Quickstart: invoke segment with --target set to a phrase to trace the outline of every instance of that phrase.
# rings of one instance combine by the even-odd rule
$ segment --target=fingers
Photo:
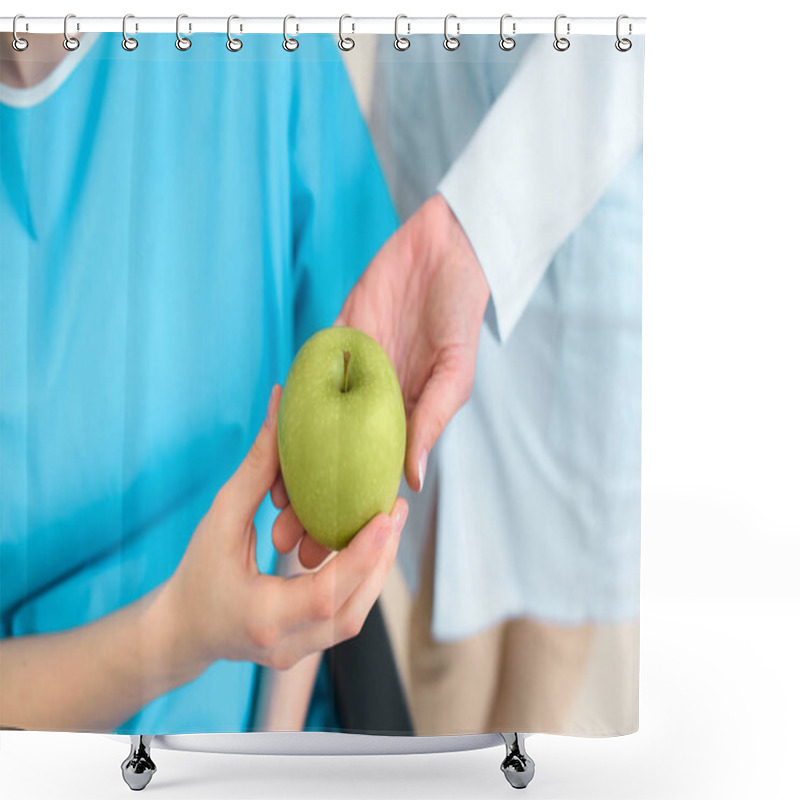
[[[405,467],[406,482],[413,491],[420,491],[424,483],[428,455],[447,424],[469,397],[474,377],[474,364],[469,358],[457,354],[444,363],[436,366],[421,395],[414,409],[409,422],[409,431]]]
[[[331,619],[375,566],[376,561],[392,534],[393,526],[397,525],[399,530],[405,522],[407,507],[406,501],[400,498],[396,502],[391,516],[384,514],[376,515],[351,541],[348,545],[318,571],[294,577],[284,583],[281,608],[276,610],[280,628],[287,631],[313,623]]]
[[[408,506],[405,500],[397,499],[397,511],[398,519],[396,533],[387,544],[374,568],[364,581],[360,584],[343,605],[337,614],[337,622],[341,630],[347,633],[341,638],[349,638],[357,633],[381,591],[396,554],[400,539],[399,535],[405,523],[408,512]],[[358,630],[352,630],[358,624]]]
[[[272,535],[274,548],[280,553],[286,554],[292,551],[300,541],[298,556],[300,563],[307,569],[311,569],[319,565],[332,552],[328,548],[318,543],[307,534],[291,506],[287,506],[279,515],[273,525]]]
[[[267,416],[246,456],[234,473],[217,495],[228,509],[245,520],[252,520],[257,510],[276,478],[279,466],[276,419],[281,396],[281,387],[276,384],[273,388],[270,399]]]
[[[340,642],[358,635],[369,612],[379,596],[397,552],[401,531],[407,517],[408,507],[404,499],[398,498],[392,513],[393,529],[376,560],[373,554],[371,565],[333,614],[287,636],[276,648],[275,656],[279,665],[283,664],[290,666],[310,653],[326,649]],[[339,560],[348,549],[349,545],[330,562]]]
[[[297,544],[303,536],[305,532],[301,522],[300,522],[291,506],[287,506],[278,516],[274,522],[272,532],[273,544],[279,553],[289,553]]]
[[[274,506],[278,509],[284,509],[289,503],[289,498],[282,475],[279,473],[277,478],[270,491],[272,501]]]
[[[301,565],[307,569],[313,569],[323,562],[332,552],[330,549],[317,542],[306,533],[301,540],[298,555]]]

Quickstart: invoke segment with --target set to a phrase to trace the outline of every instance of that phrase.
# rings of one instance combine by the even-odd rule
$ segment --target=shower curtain
[[[529,35],[498,48],[498,36],[468,35],[445,48],[440,36],[355,36],[355,46],[326,34],[241,36],[239,47],[223,34],[175,35],[149,34],[122,48],[120,34],[83,34],[69,50],[58,36],[31,35],[28,53],[17,52],[4,33],[0,80],[0,620],[2,728],[156,734],[306,730],[420,736],[519,731],[610,737],[638,728],[641,358],[642,119],[643,37],[621,50],[614,36],[577,36],[555,48],[553,36]],[[392,366],[400,394],[402,442],[387,423],[391,394],[356,344],[331,361],[296,358],[305,344],[335,327],[366,334]],[[350,505],[367,511],[334,548],[313,530],[312,517],[336,524]],[[364,406],[345,405],[351,357],[353,390],[372,395]],[[325,426],[330,420],[355,432],[344,443]],[[390,497],[370,506],[372,486],[380,484]]]

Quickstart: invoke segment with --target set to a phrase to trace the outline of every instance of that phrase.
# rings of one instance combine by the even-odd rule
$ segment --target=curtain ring
[[[284,50],[288,52],[292,52],[297,50],[299,46],[299,41],[295,38],[289,37],[287,31],[288,21],[297,19],[293,15],[288,15],[284,18],[283,31],[284,40],[282,44]],[[299,31],[299,26],[296,27]]]
[[[448,32],[448,23],[450,19],[457,19],[456,14],[447,14],[444,20],[444,36],[443,45],[446,50],[451,51],[457,50],[461,43],[457,37],[460,32],[460,23],[456,22],[456,36],[450,36]]]
[[[237,52],[242,49],[243,43],[241,39],[232,36],[231,31],[231,21],[240,18],[236,15],[230,15],[227,22],[227,38],[226,47],[231,52]],[[241,25],[240,30],[241,32]]]
[[[500,39],[499,46],[502,50],[507,51],[513,50],[516,44],[515,39],[509,36],[504,33],[504,24],[506,19],[512,19],[512,14],[503,14],[500,20]],[[512,33],[516,33],[516,23],[512,21]]]
[[[128,14],[123,17],[122,26],[122,40],[121,45],[124,50],[131,52],[137,49],[139,43],[137,39],[127,35],[127,20],[136,18],[132,14]]]
[[[553,44],[554,48],[560,52],[566,51],[570,46],[570,41],[565,37],[560,37],[558,31],[558,24],[560,19],[565,19],[568,17],[564,14],[560,14],[555,17],[554,26],[554,34],[555,40]],[[570,35],[570,23],[567,21],[567,35]]]
[[[352,50],[355,46],[355,42],[353,38],[343,36],[343,23],[345,19],[353,19],[349,14],[343,14],[339,20],[339,36],[338,45],[341,50],[346,52]],[[355,25],[351,23],[353,34],[355,30]]]
[[[616,25],[616,39],[615,46],[618,51],[622,52],[626,52],[630,50],[632,46],[631,40],[627,38],[621,38],[620,33],[620,24],[623,19],[629,19],[628,15],[621,15],[617,18]],[[632,32],[632,26],[629,22],[628,27],[629,36]]]
[[[76,14],[67,14],[64,19],[64,37],[63,46],[66,50],[71,52],[77,50],[80,45],[80,41],[78,38],[70,36],[68,32],[68,23],[70,19],[76,18]]]
[[[12,43],[12,47],[18,52],[23,52],[28,48],[29,44],[28,40],[17,35],[17,20],[25,18],[24,15],[18,14],[13,18],[12,29],[13,38]]]
[[[397,51],[404,51],[409,48],[411,43],[409,38],[399,36],[399,21],[402,19],[408,19],[406,15],[402,14],[395,17],[395,37],[394,46]],[[410,34],[410,23],[407,22],[407,33]]]
[[[176,19],[176,40],[175,47],[181,51],[186,51],[191,48],[192,44],[191,40],[188,38],[183,36],[180,31],[180,23],[182,19],[188,18],[188,14],[179,14]]]

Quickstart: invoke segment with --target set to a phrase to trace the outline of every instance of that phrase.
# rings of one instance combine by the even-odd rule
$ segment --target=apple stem
[[[348,391],[348,375],[350,359],[350,352],[345,350],[343,354],[344,362],[344,382],[342,390],[343,393]]]

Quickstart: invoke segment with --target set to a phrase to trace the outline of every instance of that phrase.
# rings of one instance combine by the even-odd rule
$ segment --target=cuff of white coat
[[[459,160],[451,168],[436,189],[447,202],[470,242],[487,280],[491,297],[486,321],[501,344],[506,342],[524,312],[554,253],[520,252],[519,241],[526,239],[513,229],[509,219],[519,218],[519,214],[505,214],[506,205],[514,202],[514,198],[505,196],[505,189],[502,185],[478,187],[478,182],[472,171],[464,168],[463,160]]]

